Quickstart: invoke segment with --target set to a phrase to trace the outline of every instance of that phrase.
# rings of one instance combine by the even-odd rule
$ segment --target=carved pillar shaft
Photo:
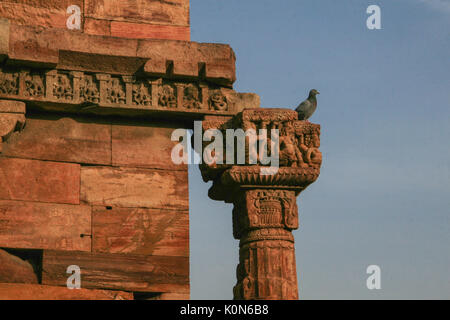
[[[235,203],[233,214],[233,222],[234,236],[240,240],[240,260],[237,269],[237,283],[234,289],[234,298],[238,300],[269,300],[273,299],[280,300],[289,300],[298,299],[298,294],[295,255],[294,240],[291,230],[298,227],[297,208],[295,201],[295,192],[291,191],[271,189],[255,189],[243,191],[242,200]]]

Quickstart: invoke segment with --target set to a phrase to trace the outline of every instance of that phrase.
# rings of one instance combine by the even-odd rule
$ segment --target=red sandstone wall
[[[105,119],[44,114],[27,115],[26,126],[22,131],[13,133],[2,144],[0,156],[0,248],[21,248],[19,256],[28,255],[36,250],[41,259],[34,262],[34,271],[14,255],[0,254],[0,299],[29,298],[54,299],[129,299],[136,293],[147,298],[166,299],[189,298],[189,231],[187,166],[174,166],[170,158],[173,143],[170,138],[173,129],[183,125],[148,120],[144,123],[117,119]],[[68,275],[65,271],[69,265],[79,265],[82,271],[81,284],[83,289],[76,294],[65,288]],[[13,104],[23,108],[23,102],[0,103],[0,111],[10,112]],[[13,281],[11,275],[22,270],[23,275]],[[23,284],[3,284],[12,281]]]
[[[72,5],[78,6],[81,11],[81,28],[79,32],[97,35],[104,35],[125,38],[152,39],[190,40],[189,0],[174,0],[170,1],[156,0],[0,0],[0,16],[8,19],[17,24],[32,26],[41,26],[47,28],[54,28],[67,29],[67,21],[72,14],[67,13],[67,8]]]

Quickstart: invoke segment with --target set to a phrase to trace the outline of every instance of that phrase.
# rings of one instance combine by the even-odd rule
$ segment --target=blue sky
[[[299,276],[300,298],[305,299],[413,299],[450,298],[450,72],[450,0],[389,0],[383,1],[345,0],[227,0],[191,0],[192,41],[229,43],[237,55],[237,79],[235,89],[241,92],[254,92],[260,95],[262,107],[281,107],[292,108],[305,98],[310,88],[317,88],[320,92],[318,109],[310,120],[322,125],[321,149],[324,157],[320,178],[298,197],[300,229],[295,231],[297,267]],[[238,241],[232,238],[231,205],[211,200],[207,196],[208,184],[202,182],[198,167],[190,166],[191,267],[191,299],[231,299],[238,259]],[[366,26],[366,8],[373,3],[381,7],[382,30],[368,30]],[[372,264],[381,266],[381,290],[367,290],[366,285],[366,267]]]

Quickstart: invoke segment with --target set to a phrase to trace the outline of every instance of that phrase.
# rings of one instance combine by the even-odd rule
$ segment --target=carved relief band
[[[199,79],[174,80],[150,77],[142,75],[119,75],[55,69],[50,70],[42,69],[24,69],[17,67],[0,68],[0,99],[11,99],[34,103],[46,108],[53,107],[52,111],[58,110],[58,106],[72,106],[76,112],[92,109],[105,111],[109,109],[130,111],[131,110],[168,112],[177,112],[203,114],[213,114],[234,115],[242,106],[242,94],[236,92],[232,89],[205,82]]]

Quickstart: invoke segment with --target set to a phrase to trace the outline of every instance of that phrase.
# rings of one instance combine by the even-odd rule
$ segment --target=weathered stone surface
[[[11,24],[9,29],[10,31],[10,50],[9,52],[10,64],[14,64],[15,60],[21,63],[27,62],[32,66],[44,67],[57,65],[59,60],[59,51],[62,50],[89,53],[104,55],[129,56],[136,56],[137,44],[138,40],[128,39],[120,39],[112,37],[95,36],[61,29],[49,29],[43,30],[33,27]]]
[[[187,170],[187,165],[178,165],[174,164],[171,158],[172,149],[178,142],[171,141],[171,136],[173,131],[178,128],[183,128],[182,124],[166,124],[158,122],[154,122],[147,125],[146,124],[129,122],[125,125],[113,124],[112,129],[112,163],[116,166],[124,166],[165,169],[174,170]]]
[[[104,290],[76,289],[69,289],[66,287],[61,287],[33,284],[10,284],[0,283],[0,300],[133,300],[133,294],[129,292]]]
[[[123,254],[80,253],[57,251],[44,251],[42,283],[50,285],[66,286],[67,277],[66,270],[68,265],[78,265],[82,271],[82,286],[85,288],[121,290],[140,292],[164,292],[189,293],[189,258],[183,257],[146,256]]]
[[[24,102],[12,100],[0,100],[0,113],[14,113],[25,114],[26,110],[26,106]]]
[[[0,247],[40,249],[53,249],[75,251],[91,251],[91,206],[86,206],[44,203],[20,201],[10,201],[0,200]]]
[[[16,113],[0,113],[0,154],[3,149],[3,144],[10,136],[13,132],[20,131],[23,129],[26,120],[24,114]]]
[[[80,165],[76,164],[49,162],[11,158],[6,158],[0,157],[0,199],[5,200],[19,200],[58,203],[79,204],[80,176]]]
[[[188,211],[178,211],[159,209],[127,208],[115,208],[108,209],[104,207],[97,206],[93,207],[92,228],[93,241],[92,248],[94,252],[138,254],[142,255],[189,256],[189,218]]]
[[[183,26],[161,25],[145,24],[141,23],[121,22],[112,21],[110,24],[110,35],[116,37],[124,38],[143,39],[164,39],[175,40],[190,41],[190,28]]]
[[[20,258],[0,249],[0,283],[18,283],[37,284],[38,280],[37,276],[34,271],[32,266],[29,262],[25,261]],[[1,211],[0,214],[1,217]]]
[[[137,0],[85,0],[85,16],[98,19],[121,21],[128,21],[168,25],[189,26],[189,0],[174,0],[170,1],[152,0],[147,1]]]
[[[85,18],[84,21],[84,33],[94,35],[98,35],[111,36],[111,22],[108,20],[101,20],[89,18]]]
[[[9,20],[4,18],[0,18],[0,62],[4,62],[2,61],[8,56],[9,50],[9,42],[10,32],[9,27],[10,29],[10,24]]]
[[[235,80],[235,55],[230,46],[221,44],[207,44],[203,43],[174,41],[173,42],[158,40],[140,40],[137,55],[141,57],[148,57],[159,62],[160,60],[173,61],[174,67],[176,74],[191,76],[193,72],[191,66],[195,66],[196,74],[204,72],[207,80],[216,83],[230,87]],[[144,70],[149,73],[153,72],[149,64]],[[183,66],[188,66],[187,71],[183,71]]]
[[[235,56],[233,51],[228,45],[154,39],[125,39],[109,36],[102,36],[87,34],[60,29],[47,29],[43,30],[32,27],[13,24],[7,25],[0,24],[1,29],[0,34],[9,33],[8,65],[13,65],[17,63],[40,67],[56,67],[59,62],[60,51],[68,51],[108,56],[120,56],[145,58],[158,61],[173,62],[174,66],[174,75],[178,77],[183,76],[191,77],[204,73],[207,81],[230,87],[235,80]],[[150,74],[160,74],[160,70],[152,70],[151,62],[144,70]],[[163,75],[168,78],[173,77],[170,73]],[[103,57],[99,55],[99,63]]]
[[[23,114],[7,113],[0,113],[0,137],[4,137],[3,142],[8,137],[10,133],[17,130],[19,128],[21,129],[25,123],[25,117]]]
[[[9,19],[15,23],[20,25],[39,26],[49,28],[60,28],[64,29],[67,28],[66,22],[70,15],[67,12],[67,8],[72,5],[76,5],[80,7],[82,14],[83,8],[83,0],[60,0],[56,1],[48,0],[2,0],[0,3],[0,16]]]
[[[165,208],[186,210],[188,207],[188,189],[187,172],[181,171],[174,172],[162,170],[123,168],[99,167],[82,167],[81,172],[81,200],[89,204],[107,206],[132,207],[161,208]]]
[[[92,164],[111,164],[111,125],[103,123],[96,123],[89,119],[77,118],[61,118],[53,116],[47,116],[44,118],[28,118],[26,128],[20,132],[11,135],[7,142],[3,144],[3,149],[2,154],[7,156],[23,158]]]
[[[131,57],[111,55],[102,55],[62,50],[59,53],[59,61],[58,68],[77,71],[85,71],[102,74],[109,73],[125,75],[133,75],[141,70],[148,59],[135,57]]]

